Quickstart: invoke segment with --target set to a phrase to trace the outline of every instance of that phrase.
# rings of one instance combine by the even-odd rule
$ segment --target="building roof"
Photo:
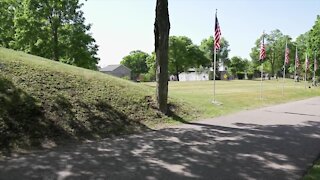
[[[130,69],[123,65],[119,64],[115,65],[109,65],[105,67],[100,69],[100,71],[104,72],[108,72],[113,71],[118,68],[121,67],[121,66],[126,68],[131,71]]]

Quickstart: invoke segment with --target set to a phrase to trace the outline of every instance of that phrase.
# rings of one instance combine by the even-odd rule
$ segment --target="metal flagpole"
[[[260,49],[260,56],[259,58],[261,62],[261,76],[260,91],[260,100],[262,100],[263,83],[263,61],[265,57],[264,41],[264,36],[265,34],[263,30],[262,41],[262,43]]]
[[[287,49],[287,40],[286,40],[285,55],[283,69],[283,80],[282,93],[282,97],[284,94],[285,79],[286,67],[286,63]]]
[[[316,52],[314,52],[314,66],[313,79],[313,84],[315,87],[316,83],[316,75],[315,77],[316,73]]]
[[[260,91],[260,100],[262,100],[262,95],[263,81],[263,63],[262,61],[261,68],[261,78]]]
[[[216,105],[222,105],[222,103],[216,101],[215,88],[216,90],[216,59],[217,49],[216,45],[218,44],[215,44],[220,42],[217,42],[217,38],[218,36],[218,41],[220,41],[220,34],[221,36],[220,28],[218,23],[217,14],[217,10],[216,8],[215,21],[216,21],[215,23],[214,40],[214,45],[213,62],[213,79],[214,83],[213,94],[213,99],[212,103]]]
[[[213,97],[213,103],[216,103],[215,93],[216,81],[215,83],[216,77],[216,47],[214,44],[214,55],[213,59],[214,57],[213,68],[213,78],[214,82]]]
[[[307,68],[308,64],[307,61],[308,61],[307,57],[308,58],[306,53],[305,69],[305,90],[307,86],[307,70],[308,66]]]
[[[297,55],[298,57],[297,52],[297,47],[296,45],[295,60],[294,58],[295,63],[295,67],[294,76],[294,83],[295,81],[294,86],[295,86],[297,82]]]

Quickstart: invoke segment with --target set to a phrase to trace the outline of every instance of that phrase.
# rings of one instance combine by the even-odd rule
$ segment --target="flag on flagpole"
[[[285,54],[285,64],[288,65],[289,63],[289,49],[287,45],[287,41],[286,43]]]
[[[306,73],[309,69],[309,63],[308,56],[306,54],[305,67],[305,68]]]
[[[297,69],[300,65],[299,60],[297,47],[296,46],[295,60],[295,66]]]
[[[219,50],[220,49],[220,45],[221,33],[220,27],[217,16],[217,12],[216,14],[215,19],[215,34],[214,45],[216,50]]]
[[[263,35],[261,43],[260,52],[259,60],[262,61],[266,58],[266,54],[264,42],[264,33]]]

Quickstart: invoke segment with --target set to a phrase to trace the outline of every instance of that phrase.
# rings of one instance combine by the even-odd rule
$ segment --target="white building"
[[[187,71],[189,72],[183,72],[179,74],[179,81],[204,81],[209,80],[209,76],[208,72],[196,72],[194,68],[191,68]]]

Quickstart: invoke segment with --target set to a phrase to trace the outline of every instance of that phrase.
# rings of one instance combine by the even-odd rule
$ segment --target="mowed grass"
[[[261,81],[257,80],[242,80],[220,81],[216,81],[216,101],[217,101],[223,104],[219,106],[212,104],[213,96],[213,81],[199,81],[179,82],[169,81],[169,96],[173,98],[182,100],[189,103],[201,113],[200,118],[206,118],[219,116],[239,111],[277,104],[316,96],[320,96],[320,88],[318,87],[305,88],[305,83],[303,82],[294,83],[292,79],[286,79],[284,85],[284,92],[282,95],[283,79],[277,80],[265,80],[262,84],[262,100],[260,97]],[[150,86],[154,86],[154,83],[146,83]]]

